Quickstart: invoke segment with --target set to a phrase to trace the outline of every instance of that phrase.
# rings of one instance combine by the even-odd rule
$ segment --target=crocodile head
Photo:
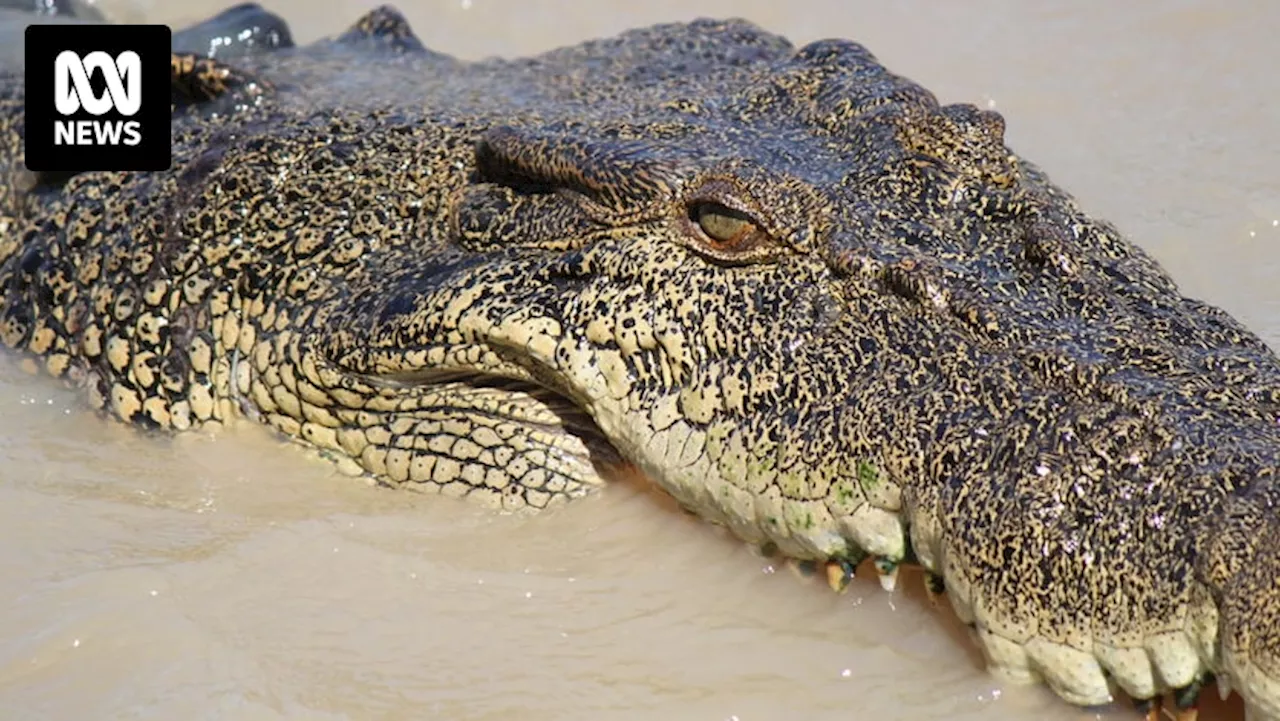
[[[827,40],[798,49],[738,21],[662,26],[525,60],[463,64],[423,50],[397,17],[384,9],[332,44],[240,60],[254,82],[201,60],[175,60],[175,87],[197,64],[228,82],[175,99],[175,171],[161,176],[86,174],[24,194],[0,249],[0,338],[44,358],[44,368],[86,386],[96,403],[125,420],[177,429],[241,415],[260,420],[389,485],[438,490],[512,509],[542,507],[599,485],[612,465],[631,464],[697,514],[795,558],[853,564],[870,555],[888,577],[900,563],[918,564],[945,583],[957,614],[974,628],[992,666],[1015,678],[1040,678],[1074,704],[1106,703],[1117,686],[1144,702],[1171,691],[1187,707],[1211,674],[1237,688],[1260,717],[1280,719],[1280,484],[1280,363],[1263,343],[1220,310],[1183,297],[1159,266],[1004,146],[1001,116],[965,105],[941,106],[927,90],[886,70],[859,44]]]

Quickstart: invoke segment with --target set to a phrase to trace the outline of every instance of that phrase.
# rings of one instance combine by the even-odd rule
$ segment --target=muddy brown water
[[[989,676],[949,613],[933,612],[917,589],[888,596],[872,581],[858,581],[844,597],[824,592],[629,483],[540,518],[501,517],[446,499],[372,489],[252,428],[163,440],[145,437],[86,415],[69,393],[6,368],[0,374],[0,718],[40,721],[118,719],[342,720],[349,719],[982,719],[986,721],[1131,717],[1125,708],[1074,710],[1041,690],[1003,686]],[[992,107],[1007,115],[1009,142],[1159,258],[1189,293],[1222,305],[1280,348],[1280,58],[1280,5],[1206,0],[1156,4],[1019,2],[721,1],[610,2],[443,0],[400,4],[428,46],[468,58],[533,52],[651,22],[728,15],[745,16],[798,42],[839,35],[863,41],[890,67],[927,85],[943,99]],[[302,42],[340,30],[373,2],[265,2],[289,19]],[[212,13],[220,3],[107,0],[103,7],[112,18],[184,24]],[[1239,718],[1239,706],[1209,707],[1201,718]]]

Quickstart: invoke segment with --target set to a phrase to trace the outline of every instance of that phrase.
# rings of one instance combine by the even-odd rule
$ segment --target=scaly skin
[[[465,496],[507,509],[539,508],[592,490],[608,465],[632,463],[695,513],[800,560],[918,564],[945,583],[957,614],[973,627],[994,669],[1017,679],[1041,678],[1072,704],[1106,703],[1117,686],[1141,701],[1173,690],[1186,707],[1210,673],[1240,692],[1256,718],[1280,720],[1280,362],[1260,340],[1220,310],[1182,296],[1158,265],[1003,145],[1001,117],[963,105],[940,107],[928,91],[883,69],[861,45],[831,40],[799,48],[738,21],[659,26],[525,60],[464,64],[423,49],[394,11],[377,10],[341,39],[298,50],[249,48],[234,69],[189,55],[175,55],[173,171],[30,177],[21,170],[22,82],[1,81],[0,140],[12,180],[0,192],[0,338],[38,368],[81,388],[102,412],[140,426],[179,431],[250,417],[333,456],[342,469],[394,486]]]

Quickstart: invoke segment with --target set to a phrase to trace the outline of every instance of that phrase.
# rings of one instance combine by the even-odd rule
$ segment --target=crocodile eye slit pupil
[[[749,249],[760,230],[749,216],[719,203],[705,202],[691,206],[690,214],[703,234],[708,244],[715,250],[726,252],[742,251]]]

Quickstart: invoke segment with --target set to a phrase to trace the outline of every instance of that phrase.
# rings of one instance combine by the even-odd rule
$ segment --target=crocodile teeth
[[[875,559],[874,563],[880,584],[885,591],[889,592],[893,592],[896,588],[899,566],[897,562],[885,557],[879,557]]]
[[[946,589],[944,579],[939,575],[926,571],[925,574],[925,586],[926,594],[931,604],[936,607],[940,597],[945,593]]]
[[[832,590],[838,593],[843,593],[848,587],[855,575],[856,568],[851,562],[841,559],[827,561],[825,568],[827,581]]]
[[[816,562],[811,560],[798,560],[787,558],[787,565],[799,578],[810,578],[816,573],[817,567]]]
[[[1220,673],[1216,678],[1216,684],[1221,700],[1225,701],[1231,693],[1231,687],[1229,679],[1225,673]]]
[[[1143,714],[1145,721],[1157,721],[1161,718],[1162,706],[1162,699],[1159,695],[1154,697],[1145,699],[1137,699],[1134,701],[1135,707],[1139,712]]]
[[[1194,679],[1191,683],[1174,689],[1174,698],[1176,706],[1180,710],[1189,710],[1193,711],[1197,708],[1200,692],[1206,679],[1202,677]]]

